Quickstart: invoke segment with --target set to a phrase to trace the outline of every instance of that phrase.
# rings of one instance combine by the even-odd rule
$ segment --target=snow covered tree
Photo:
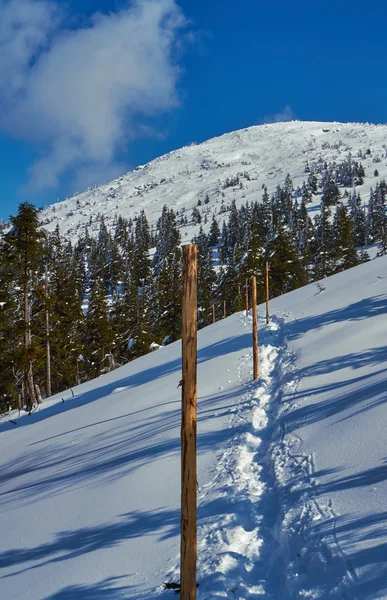
[[[359,262],[356,249],[355,238],[353,223],[349,217],[347,208],[341,203],[337,207],[333,224],[333,242],[336,255],[336,271],[342,271],[357,265]]]
[[[322,194],[322,202],[325,206],[329,207],[335,205],[339,201],[340,197],[340,191],[331,174],[329,176],[324,186]]]
[[[106,296],[106,290],[101,276],[93,285],[91,292],[86,320],[85,339],[85,355],[88,361],[87,366],[88,373],[90,377],[95,377],[106,371],[110,370],[111,366],[109,359],[111,355],[114,341],[113,332],[109,320],[109,309]]]
[[[194,240],[197,245],[198,250],[197,255],[197,294],[198,316],[198,328],[211,324],[211,313],[212,297],[216,282],[216,274],[213,267],[212,260],[212,254],[209,240],[201,227],[199,233]]]

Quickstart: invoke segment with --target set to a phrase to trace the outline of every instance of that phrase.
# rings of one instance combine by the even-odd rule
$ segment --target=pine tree
[[[179,338],[181,330],[181,263],[180,234],[177,228],[175,212],[164,206],[162,214],[157,224],[158,238],[153,263],[153,269],[154,279],[153,283],[152,306],[150,310],[153,327],[153,333],[159,341],[170,342]]]
[[[276,235],[269,244],[267,257],[270,264],[270,290],[273,297],[286,293],[305,284],[307,279],[300,260],[294,247],[291,238],[282,225]]]
[[[212,247],[218,245],[220,237],[220,230],[219,225],[214,215],[213,216],[209,234],[209,245]]]
[[[36,283],[36,274],[38,270],[39,262],[43,254],[43,235],[39,228],[39,211],[31,204],[27,202],[19,206],[18,214],[11,218],[12,230],[4,236],[5,243],[4,249],[15,286],[14,290],[21,289],[18,300],[19,324],[17,330],[22,339],[20,345],[20,350],[17,362],[22,375],[22,395],[28,411],[30,412],[34,403],[39,401],[39,397],[36,392],[33,369],[33,364],[37,349],[33,338],[31,326],[31,310],[33,289]]]
[[[334,246],[336,254],[336,271],[342,271],[357,265],[359,261],[357,254],[353,224],[349,217],[347,209],[343,204],[339,204],[336,210],[333,224],[334,240]]]
[[[17,403],[18,389],[18,383],[16,379],[14,370],[15,352],[14,340],[15,336],[15,328],[16,306],[12,292],[12,280],[10,280],[4,244],[0,238],[0,362],[1,366],[0,389],[0,413],[5,413],[10,407],[16,407]]]
[[[332,175],[329,175],[324,187],[322,195],[322,202],[325,206],[329,207],[336,204],[340,198],[340,191],[333,178]]]
[[[88,361],[88,373],[90,377],[95,377],[106,371],[110,370],[111,366],[110,358],[112,354],[114,339],[113,331],[109,321],[109,309],[106,296],[106,290],[102,278],[99,278],[93,285],[91,292],[86,320],[85,343],[85,354]]]
[[[71,243],[61,239],[58,230],[50,242],[50,248],[48,268],[50,283],[50,294],[49,298],[50,310],[50,340],[52,369],[51,370],[52,388],[55,393],[79,383],[86,377],[85,366],[82,358],[84,351],[83,343],[85,323],[82,307],[85,290],[83,263],[78,253],[73,252]]]
[[[209,239],[206,235],[201,226],[198,236],[193,240],[197,245],[197,294],[198,316],[198,327],[201,328],[211,323],[212,315],[211,309],[213,292],[216,284],[216,274],[213,267],[212,260],[212,254]]]

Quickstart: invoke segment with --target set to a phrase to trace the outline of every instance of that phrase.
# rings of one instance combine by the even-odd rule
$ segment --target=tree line
[[[164,207],[154,229],[150,228],[145,212],[132,219],[117,217],[114,229],[109,229],[100,216],[98,234],[91,236],[88,230],[73,244],[62,236],[58,228],[52,233],[45,232],[40,225],[39,211],[30,203],[21,204],[17,215],[10,218],[10,229],[0,237],[0,363],[3,369],[0,384],[0,410],[18,406],[30,411],[41,399],[107,372],[148,352],[152,341],[166,344],[179,338],[181,330],[181,225],[198,223],[200,200],[189,218]],[[367,209],[355,187],[363,182],[364,171],[360,165],[348,159],[343,166],[320,164],[306,166],[307,180],[295,190],[290,176],[270,195],[264,185],[261,198],[238,207],[235,201],[221,208],[222,223],[213,215],[207,234],[202,225],[193,241],[198,244],[198,327],[211,324],[213,304],[218,315],[223,315],[223,307],[230,314],[244,307],[246,278],[257,276],[257,303],[264,302],[264,270],[266,260],[270,265],[270,294],[274,297],[369,260],[364,246],[379,241],[379,255],[387,253],[386,183],[382,180],[371,190]],[[309,208],[317,200],[320,204],[320,212],[312,219]],[[339,189],[352,184],[351,190]],[[230,180],[230,186],[239,184]]]

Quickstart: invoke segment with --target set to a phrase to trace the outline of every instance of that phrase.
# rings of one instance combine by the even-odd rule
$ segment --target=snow
[[[387,597],[387,527],[386,408],[385,397],[387,365],[386,334],[387,293],[386,256],[275,299],[270,303],[271,323],[266,327],[264,306],[259,307],[260,379],[252,382],[251,316],[240,312],[199,331],[198,359],[198,600],[229,599],[374,599]],[[178,581],[180,473],[180,410],[181,348],[179,341],[74,389],[49,400],[31,415],[4,417],[0,424],[0,544],[0,596],[9,600],[71,600],[176,598],[173,591],[163,591],[163,581]]]
[[[90,234],[96,234],[99,227],[95,216],[103,215],[108,228],[114,227],[114,220],[118,214],[126,218],[135,218],[143,208],[150,223],[154,225],[160,216],[163,205],[186,214],[189,221],[192,210],[200,199],[202,203],[200,209],[204,231],[209,230],[213,213],[221,223],[228,216],[227,208],[234,199],[238,207],[242,204],[261,199],[263,193],[262,186],[266,184],[269,194],[274,192],[278,184],[283,186],[287,173],[291,176],[295,188],[306,181],[305,166],[319,160],[343,162],[350,151],[353,159],[362,163],[365,169],[364,185],[355,187],[360,194],[364,205],[368,203],[370,187],[382,179],[387,179],[387,167],[386,148],[387,126],[355,123],[330,123],[293,121],[256,126],[226,134],[197,145],[191,145],[172,152],[134,170],[109,183],[93,188],[64,201],[51,205],[42,212],[42,219],[46,229],[53,231],[58,223],[61,233],[76,241],[87,225]],[[182,241],[189,241],[198,233],[200,225],[181,226]],[[320,196],[316,195],[308,209],[311,218],[319,211]],[[238,174],[242,185],[224,187],[225,181],[234,179]],[[203,203],[208,194],[209,204]],[[374,177],[375,168],[380,173]],[[207,225],[203,220],[207,213]],[[359,158],[359,150],[364,157]],[[88,224],[92,217],[93,225]]]

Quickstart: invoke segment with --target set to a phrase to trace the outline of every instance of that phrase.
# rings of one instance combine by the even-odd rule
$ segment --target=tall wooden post
[[[266,262],[266,324],[269,324],[269,265],[267,261]]]
[[[223,303],[224,309],[224,318],[228,317],[227,316],[226,307],[226,303],[225,299]]]
[[[216,321],[215,316],[215,306],[213,303],[212,308],[212,319],[213,325]]]
[[[197,248],[196,244],[183,245],[183,287],[182,310],[182,415],[181,438],[181,549],[180,576],[180,600],[196,600],[196,594],[197,513],[197,507],[196,488],[197,484],[196,467],[196,425],[197,403]]]
[[[246,277],[246,317],[248,316],[249,304],[248,284],[248,280]]]
[[[46,394],[48,398],[52,395],[51,380],[51,363],[50,340],[50,331],[49,308],[49,291],[48,270],[46,264],[45,273],[45,318],[46,332],[45,330],[46,338]]]
[[[252,278],[252,304],[253,326],[253,376],[254,380],[258,379],[258,335],[257,312],[257,305],[256,282],[256,278],[254,275]]]

